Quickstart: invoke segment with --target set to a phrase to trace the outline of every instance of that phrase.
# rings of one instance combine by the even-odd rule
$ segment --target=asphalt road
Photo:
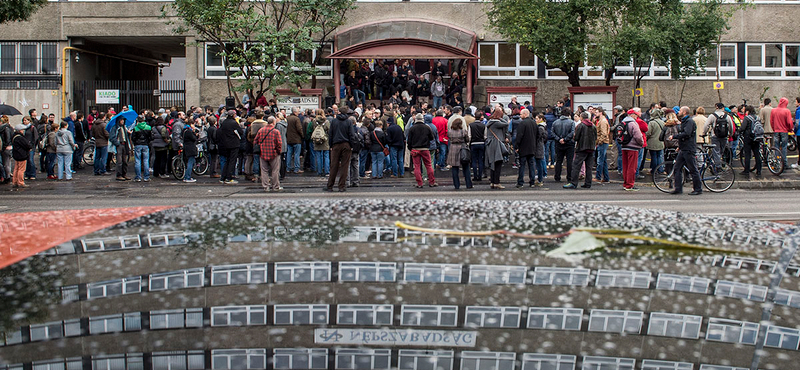
[[[472,199],[477,198],[489,200],[528,200],[606,204],[649,209],[658,209],[756,219],[795,222],[800,221],[800,206],[797,190],[750,190],[735,188],[723,193],[715,194],[707,192],[697,197],[686,195],[675,196],[662,193],[644,181],[639,192],[624,192],[620,182],[612,177],[610,184],[595,184],[590,190],[563,190],[560,184],[545,180],[546,186],[542,188],[514,188],[515,177],[504,175],[505,190],[490,190],[486,181],[476,185],[474,189],[454,191],[449,172],[437,172],[441,186],[437,188],[414,189],[412,178],[397,179],[365,180],[360,188],[351,188],[345,193],[321,191],[325,179],[310,175],[290,175],[283,184],[287,191],[280,193],[265,193],[257,183],[243,182],[237,185],[223,185],[207,177],[201,177],[196,184],[186,184],[171,180],[155,179],[149,183],[115,182],[112,176],[93,176],[84,170],[79,172],[74,182],[63,182],[39,180],[29,181],[30,189],[14,190],[8,185],[0,186],[0,212],[44,211],[62,209],[103,208],[156,205],[180,205],[219,199],[330,199],[343,198],[446,199],[460,197]],[[785,178],[798,178],[797,173],[787,173]]]

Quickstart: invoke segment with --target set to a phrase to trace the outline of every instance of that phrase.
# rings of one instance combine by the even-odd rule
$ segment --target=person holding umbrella
[[[118,117],[116,120],[116,125],[110,130],[109,141],[115,146],[116,152],[116,159],[117,163],[116,178],[117,181],[127,181],[132,180],[127,175],[127,163],[129,160],[132,144],[130,138],[131,133],[126,126],[127,119],[124,117]]]

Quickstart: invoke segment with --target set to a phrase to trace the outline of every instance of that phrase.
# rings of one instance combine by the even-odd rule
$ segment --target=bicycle
[[[759,143],[759,152],[762,158],[762,162],[766,164],[769,171],[776,176],[781,175],[785,169],[784,160],[783,162],[781,151],[775,147],[771,147],[762,140]],[[752,160],[750,168],[745,168],[746,171],[751,172],[757,168],[754,160]],[[744,155],[740,155],[740,162],[743,168],[745,166],[745,159]]]
[[[84,145],[82,156],[82,160],[84,164],[91,167],[94,163],[94,158],[96,146],[95,145],[96,142],[94,138],[90,138]]]
[[[735,181],[735,173],[732,167],[723,161],[717,164],[711,152],[717,145],[711,144],[703,144],[704,151],[697,151],[697,155],[700,175],[700,179],[705,188],[712,192],[717,193],[726,191],[732,187]],[[653,174],[653,182],[656,188],[663,192],[668,193],[674,190],[675,181],[674,174],[674,161],[668,161],[660,165]],[[692,180],[685,168],[682,168],[684,185]]]
[[[193,173],[198,176],[201,176],[206,174],[210,166],[207,155],[204,142],[199,142],[197,145],[197,155],[195,158],[195,164],[192,169]],[[171,161],[172,167],[172,174],[175,179],[180,180],[184,178],[186,164],[183,158],[182,150],[181,148]]]

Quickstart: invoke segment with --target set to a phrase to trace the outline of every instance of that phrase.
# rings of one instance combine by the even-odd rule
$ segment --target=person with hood
[[[515,154],[517,150],[516,145],[516,137],[518,129],[522,119],[520,115],[521,110],[515,107],[515,109],[505,108],[506,115],[508,116],[509,124],[508,131],[513,148],[511,149]],[[512,163],[512,168],[517,169],[520,165],[520,160],[519,155],[515,155],[513,165]]]
[[[109,141],[115,146],[116,152],[116,181],[127,181],[132,180],[127,176],[128,164],[132,147],[131,137],[130,137],[131,133],[126,126],[126,119],[123,117],[119,117],[116,122],[109,135]]]
[[[677,149],[679,145],[679,141],[675,139],[671,140],[667,140],[667,138],[676,136],[679,131],[680,120],[678,120],[676,113],[670,111],[666,117],[665,127],[661,137],[664,137],[664,143],[665,149]]]
[[[0,157],[2,158],[3,174],[3,183],[7,183],[11,181],[12,173],[12,140],[14,136],[14,128],[11,126],[9,116],[3,115],[0,119],[0,147]]]
[[[644,145],[644,138],[639,125],[635,120],[638,116],[635,110],[631,109],[627,111],[627,116],[623,118],[621,122],[623,133],[617,140],[622,147],[623,179],[624,179],[623,188],[627,191],[639,191],[635,186],[636,174],[638,170],[638,159],[639,153]]]
[[[690,115],[690,109],[685,106],[680,108],[679,115],[681,122],[681,127],[678,134],[667,138],[669,140],[677,139],[679,142],[679,151],[673,167],[674,177],[674,189],[670,194],[681,194],[683,189],[683,169],[685,166],[692,176],[693,190],[689,195],[698,195],[702,194],[701,182],[699,173],[696,162],[696,124]]]
[[[72,132],[68,130],[69,126],[67,122],[61,121],[60,128],[56,134],[56,149],[58,165],[58,179],[68,181],[72,180],[72,157],[73,153],[77,148]]]
[[[177,155],[178,151],[182,148],[183,144],[182,139],[182,132],[185,127],[185,112],[172,112],[175,116],[172,122],[171,127],[171,150],[168,155],[170,159]],[[168,160],[168,169],[171,170],[171,160]],[[169,128],[169,121],[168,126]]]
[[[429,115],[423,116],[422,113],[415,114],[414,123],[408,130],[407,146],[411,153],[416,183],[415,187],[419,189],[423,187],[422,167],[426,170],[430,188],[438,186],[436,182],[431,159],[431,151],[436,145],[438,135],[435,131],[435,126],[431,123],[432,117]]]
[[[641,109],[637,107],[631,108],[635,113],[634,119],[639,126],[644,142],[642,147],[639,151],[638,156],[638,163],[636,173],[636,179],[644,179],[644,175],[640,174],[643,169],[644,162],[645,148],[647,145],[647,141],[646,134],[648,130],[648,124],[641,118],[642,114]]]
[[[354,127],[348,119],[348,115],[340,112],[330,124],[329,141],[331,148],[330,157],[331,163],[330,174],[324,191],[332,191],[338,175],[339,179],[338,187],[340,192],[346,192],[350,163],[350,158],[352,154],[352,143],[355,139]],[[347,113],[352,114],[352,110]]]
[[[534,157],[538,149],[539,141],[539,133],[538,124],[530,116],[530,112],[527,108],[520,111],[518,126],[515,130],[516,134],[513,140],[519,161],[517,182],[516,187],[520,188],[524,186],[524,175],[527,167],[529,173],[530,187],[535,187],[536,182],[535,177],[536,172],[535,167],[537,165]]]
[[[505,187],[500,184],[500,177],[505,156],[509,154],[506,144],[507,140],[505,137],[509,123],[504,117],[504,110],[499,107],[494,110],[487,123],[486,128],[486,143],[485,164],[491,171],[490,189],[504,189]]]
[[[435,113],[432,122],[436,128],[439,136],[438,141],[439,145],[438,150],[438,156],[436,162],[437,165],[441,171],[446,170],[446,156],[448,148],[447,127],[447,120],[445,117],[445,113],[443,109],[438,109]]]
[[[222,171],[220,182],[224,184],[231,185],[239,183],[234,178],[235,170],[240,144],[240,138],[243,136],[242,129],[236,120],[236,110],[229,110],[219,129],[215,131],[219,147],[220,159]]]
[[[721,151],[728,146],[728,138],[733,135],[734,126],[731,117],[726,113],[724,104],[720,103],[716,103],[716,111],[708,116],[701,136],[704,137],[711,136],[711,143],[716,146],[712,150],[714,162],[719,166],[721,165]]]
[[[602,183],[607,183],[610,181],[608,168],[607,153],[608,148],[611,142],[611,137],[610,126],[604,110],[601,106],[595,109],[595,117],[597,135],[596,148],[597,155],[595,180]]]
[[[770,115],[770,120],[773,132],[773,145],[780,149],[783,162],[785,167],[789,167],[787,154],[788,142],[788,133],[794,131],[792,116],[793,116],[791,112],[788,108],[788,98],[782,97],[779,101],[778,107],[771,110]]]
[[[150,137],[155,157],[153,168],[153,176],[164,179],[170,177],[167,173],[168,151],[171,140],[163,118],[159,116],[154,119],[154,125],[151,129],[151,133]]]
[[[746,106],[744,110],[746,115],[742,121],[740,129],[740,135],[742,136],[743,144],[741,156],[744,156],[744,169],[740,174],[749,178],[750,174],[751,155],[755,157],[756,178],[761,178],[762,164],[762,160],[760,150],[760,145],[763,140],[763,137],[759,139],[753,134],[753,126],[758,118],[754,107],[750,106]]]
[[[665,145],[661,138],[665,127],[665,123],[663,119],[663,111],[657,108],[652,110],[650,114],[651,118],[648,125],[648,130],[646,134],[646,149],[648,150],[651,160],[650,169],[651,167],[651,174],[655,173],[663,161],[663,153]]]
[[[25,188],[30,187],[24,183],[24,176],[27,165],[27,161],[29,158],[29,154],[33,147],[31,143],[25,136],[25,132],[31,125],[19,124],[14,127],[14,135],[11,142],[12,150],[12,158],[16,161],[13,176],[13,188]]]
[[[568,107],[561,109],[561,116],[553,123],[552,130],[556,148],[556,160],[554,179],[557,182],[561,182],[561,176],[564,160],[570,161],[574,156],[574,144],[575,122],[571,119],[572,115],[572,110]],[[567,166],[567,182],[571,183],[573,176],[572,168],[568,161]]]
[[[134,164],[135,174],[134,181],[138,182],[142,181],[146,182],[150,182],[150,172],[149,168],[150,154],[150,145],[153,140],[153,128],[144,120],[138,120],[131,135],[131,139],[134,147]]]
[[[325,117],[324,112],[320,109],[318,109],[316,116],[313,120],[312,137],[314,132],[319,126],[324,133],[323,141],[313,142],[313,157],[316,161],[314,165],[316,172],[319,177],[324,177],[330,174],[330,121]]]
[[[591,114],[587,111],[581,113],[581,121],[575,129],[574,138],[576,145],[573,163],[573,174],[578,173],[583,165],[591,173],[591,161],[593,160],[597,141],[597,131],[590,118]],[[591,188],[592,178],[590,173],[584,177],[584,184],[580,186],[587,189]],[[578,180],[577,176],[573,176],[572,181],[568,184],[564,185],[564,189],[576,189]]]
[[[94,175],[103,175],[107,174],[107,164],[109,137],[109,133],[105,128],[108,121],[106,121],[110,118],[107,114],[104,118],[99,118],[93,121],[92,132],[92,136],[95,140],[94,171]]]

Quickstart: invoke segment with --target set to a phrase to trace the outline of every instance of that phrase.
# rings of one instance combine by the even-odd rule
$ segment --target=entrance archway
[[[367,23],[344,29],[334,36],[333,52],[328,58],[333,59],[439,59],[468,60],[466,85],[467,91],[466,102],[472,102],[473,80],[473,73],[476,63],[477,35],[472,31],[451,25],[431,20],[411,19],[391,19]],[[340,65],[336,61],[333,68],[336,103],[340,101]]]

